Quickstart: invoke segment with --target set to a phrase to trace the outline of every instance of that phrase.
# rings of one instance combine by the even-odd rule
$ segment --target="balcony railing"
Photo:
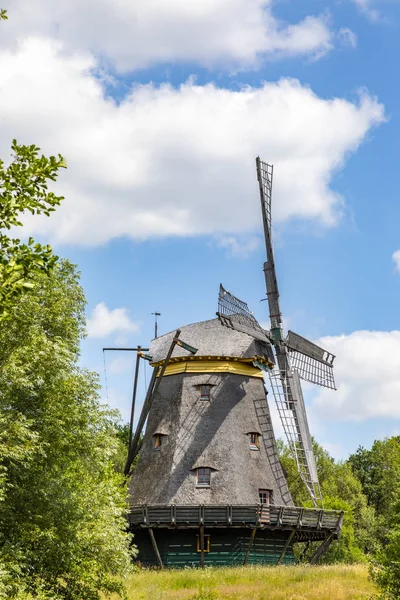
[[[140,505],[132,506],[128,516],[130,524],[134,527],[173,527],[186,528],[203,526],[210,527],[246,527],[276,529],[286,529],[302,531],[328,531],[338,535],[340,531],[343,519],[343,512],[334,511],[282,506],[250,505],[172,505]]]

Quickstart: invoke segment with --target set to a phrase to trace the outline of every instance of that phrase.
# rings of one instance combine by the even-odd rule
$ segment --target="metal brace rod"
[[[253,545],[257,529],[258,528],[254,528],[252,531],[250,538],[249,543],[247,547],[245,557],[243,562],[243,566],[247,565],[251,549]]]
[[[155,553],[161,569],[165,568],[164,567],[161,557],[156,540],[155,539],[154,533],[152,528],[148,528],[149,533],[153,547]]]
[[[106,351],[149,351],[149,348],[143,348],[139,346],[135,348],[107,348],[103,348],[103,352]]]

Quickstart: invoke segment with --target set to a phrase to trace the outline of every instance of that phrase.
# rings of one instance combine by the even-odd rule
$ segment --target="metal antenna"
[[[158,335],[158,326],[157,317],[162,315],[161,314],[160,312],[152,312],[154,313],[150,313],[155,316],[155,339],[157,339]]]

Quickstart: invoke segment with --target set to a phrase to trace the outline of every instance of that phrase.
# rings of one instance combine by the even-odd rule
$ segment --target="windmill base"
[[[286,564],[296,564],[292,545],[297,542],[322,542],[312,557],[310,562],[315,563],[320,559],[332,541],[340,535],[343,519],[343,513],[312,509],[258,505],[247,506],[243,505],[210,506],[204,505],[185,506],[175,505],[142,505],[132,507],[129,516],[130,528],[134,535],[134,542],[139,551],[137,560],[143,564],[165,567],[227,566],[253,564],[269,565]]]
[[[205,547],[203,563],[200,547],[200,530],[172,530],[160,529],[152,530],[159,554],[158,558],[148,530],[140,529],[135,532],[134,542],[139,551],[137,559],[142,564],[152,566],[161,566],[159,558],[161,558],[162,566],[172,568],[211,566],[231,566],[247,564],[252,565],[276,565],[282,555],[281,564],[291,565],[295,564],[292,542],[287,546],[290,532],[272,532],[258,529],[252,541],[252,529],[219,529],[205,530]],[[251,547],[249,553],[248,550],[251,542]]]

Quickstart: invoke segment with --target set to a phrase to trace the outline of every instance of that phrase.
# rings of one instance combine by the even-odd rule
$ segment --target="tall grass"
[[[195,569],[171,570],[158,571],[142,570],[132,575],[126,582],[129,600],[279,600],[353,600],[360,599],[369,600],[376,590],[374,584],[369,580],[367,567],[361,565],[336,565],[332,566],[261,567],[207,568],[203,571]]]

